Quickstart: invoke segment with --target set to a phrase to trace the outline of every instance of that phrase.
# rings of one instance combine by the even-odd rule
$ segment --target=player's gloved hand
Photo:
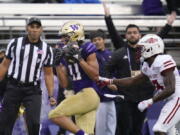
[[[75,43],[71,45],[68,45],[67,50],[66,48],[65,56],[68,61],[68,62],[72,63],[76,63],[80,61],[81,59],[82,61],[82,57],[81,54],[82,48],[78,48],[80,47],[76,44],[78,43]]]
[[[53,49],[54,57],[54,63],[55,65],[59,65],[60,61],[62,58],[64,54],[64,52],[62,48],[55,48]]]
[[[142,112],[153,104],[153,99],[152,98],[147,100],[141,101],[138,105],[138,109]]]
[[[111,79],[99,76],[99,81],[98,79],[97,85],[101,87],[104,87],[108,85],[112,84],[113,80],[114,79]]]

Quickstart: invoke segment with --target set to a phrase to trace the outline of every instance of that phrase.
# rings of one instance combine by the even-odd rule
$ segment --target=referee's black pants
[[[28,132],[29,135],[39,135],[40,120],[41,100],[41,90],[39,86],[27,86],[29,87],[23,86],[19,86],[15,84],[9,83],[8,83],[6,91],[4,95],[4,97],[2,105],[2,110],[0,113],[0,135],[11,135],[14,124],[18,116],[19,108],[22,103],[25,108],[25,116]]]

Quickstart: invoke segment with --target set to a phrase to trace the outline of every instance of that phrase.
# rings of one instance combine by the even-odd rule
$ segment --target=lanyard
[[[129,49],[127,46],[127,50],[128,60],[130,72],[132,71],[131,61]]]
[[[129,68],[131,72],[132,70],[132,68],[131,61],[129,48],[127,46],[127,52],[128,58]],[[141,56],[140,61],[140,70],[141,70],[143,63],[144,60],[143,60]]]

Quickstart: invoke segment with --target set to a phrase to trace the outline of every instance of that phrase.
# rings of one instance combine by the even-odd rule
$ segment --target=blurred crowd
[[[174,11],[178,13],[179,15],[179,11],[178,8],[180,8],[180,1],[178,0],[167,0],[165,1],[167,5],[166,7],[161,0],[142,0],[142,6],[141,4],[142,14],[147,15],[164,15],[168,13],[170,13]],[[99,0],[10,0],[6,1],[4,0],[0,0],[0,2],[5,3],[36,3],[100,3],[103,1]]]

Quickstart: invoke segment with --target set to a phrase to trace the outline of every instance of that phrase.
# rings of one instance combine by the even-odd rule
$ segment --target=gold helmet
[[[69,21],[64,24],[59,32],[60,35],[65,35],[69,36],[70,40],[68,41],[73,42],[74,42],[82,40],[84,40],[84,29],[83,25],[76,21]]]

